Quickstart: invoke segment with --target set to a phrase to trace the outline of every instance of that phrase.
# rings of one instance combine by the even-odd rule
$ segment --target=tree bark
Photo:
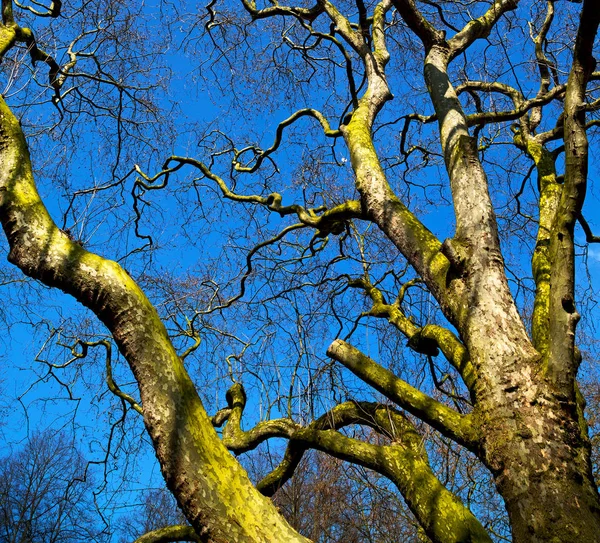
[[[557,398],[549,384],[526,383],[526,378],[514,385],[505,388],[506,400],[505,405],[497,405],[482,417],[485,436],[483,460],[493,472],[498,490],[504,499],[510,519],[515,543],[536,542],[549,542],[564,543],[578,541],[600,542],[600,502],[592,474],[586,428],[580,413],[574,412],[573,405]]]

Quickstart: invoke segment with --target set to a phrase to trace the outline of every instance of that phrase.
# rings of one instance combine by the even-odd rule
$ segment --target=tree
[[[575,232],[579,223],[588,244],[598,241],[583,213],[590,166],[589,143],[599,105],[594,42],[600,20],[597,2],[438,2],[426,0],[383,0],[377,3],[316,1],[315,5],[242,0],[238,6],[210,1],[202,26],[193,17],[183,45],[194,55],[197,32],[203,32],[215,62],[213,82],[235,93],[230,99],[235,112],[244,102],[269,107],[269,100],[289,92],[299,102],[322,103],[321,111],[309,105],[276,125],[274,144],[237,146],[235,131],[198,134],[201,157],[168,156],[156,175],[152,159],[119,175],[124,137],[140,140],[144,123],[135,116],[147,100],[124,76],[134,78],[159,55],[140,56],[131,13],[104,35],[105,26],[95,21],[64,48],[64,64],[45,51],[4,0],[0,53],[20,67],[19,46],[49,69],[53,105],[72,115],[74,95],[82,111],[111,111],[116,127],[113,179],[84,193],[123,194],[127,188],[132,202],[133,220],[117,223],[144,243],[120,257],[132,263],[131,274],[115,261],[87,249],[70,230],[58,228],[38,196],[26,133],[5,99],[0,102],[0,216],[9,246],[9,260],[26,275],[72,295],[105,323],[138,384],[141,403],[109,380],[109,387],[124,402],[142,414],[168,487],[200,539],[213,542],[307,541],[287,523],[268,498],[291,477],[306,450],[313,449],[368,468],[391,480],[432,542],[489,541],[493,538],[457,494],[441,483],[429,460],[431,450],[423,437],[436,432],[486,466],[504,501],[515,542],[600,541],[600,501],[592,470],[584,400],[576,380],[582,357],[575,338],[581,304],[574,275],[580,236]],[[207,276],[179,281],[179,296],[165,296],[162,317],[139,286],[144,283],[149,293],[173,290],[177,282],[149,275],[134,255],[157,245],[143,229],[161,222],[152,214],[151,198],[168,198],[170,183],[193,171],[183,224],[214,216],[210,207],[224,209],[206,194],[217,194],[248,214],[232,226],[231,257],[206,266]],[[252,343],[217,325],[239,314],[291,338],[286,352],[279,339],[266,341],[261,356],[284,351],[288,356],[294,346],[297,362],[289,372],[278,366],[265,381],[290,375],[288,409],[274,402],[282,417],[258,421],[250,430],[241,429],[248,396],[237,374],[250,381]],[[209,417],[188,369],[202,339],[217,331],[223,340],[243,344],[242,352],[227,358],[235,382],[227,393],[227,407]],[[274,437],[288,442],[282,462],[255,487],[230,451],[243,453]],[[119,98],[117,112],[95,95],[91,100],[77,81],[111,87]],[[14,3],[32,19],[40,14],[69,25],[68,8],[54,1],[47,11]],[[289,159],[300,159],[285,201],[278,185],[289,166],[279,169],[286,137]],[[274,84],[248,94],[234,75],[247,62],[246,82],[269,74]],[[316,368],[303,361],[316,358],[306,339],[325,335],[329,359]],[[396,335],[373,324],[375,348],[356,333],[366,318],[389,323]],[[426,227],[427,210],[451,200],[452,212],[442,212],[443,223]],[[230,273],[245,235],[250,239],[244,266],[234,282]],[[293,135],[301,120],[312,120],[320,127],[320,135],[305,129],[294,143]],[[79,355],[107,342],[78,341]],[[403,340],[414,355],[410,364],[399,359]],[[159,34],[175,39],[173,28],[162,21]],[[94,73],[79,71],[78,63],[97,62]],[[368,427],[380,436],[370,441],[356,427]],[[322,382],[330,380],[330,396],[321,402]],[[71,192],[70,214],[83,191]],[[106,44],[110,54],[105,66],[99,53]],[[147,536],[164,542],[169,531]],[[134,60],[139,71],[120,70]],[[443,242],[434,232],[451,230]],[[185,337],[195,342],[180,353]],[[324,137],[336,143],[330,150],[322,143]],[[367,385],[380,395],[365,395]]]
[[[92,515],[93,505],[86,497],[89,485],[86,481],[85,464],[80,456],[62,435],[46,432],[32,437],[21,450],[0,460],[0,542],[5,543],[65,543],[83,541],[103,542],[107,540]]]
[[[312,540],[324,543],[363,542],[390,543],[394,541],[419,541],[419,528],[397,494],[386,479],[357,465],[349,464],[324,454],[312,451],[304,456],[295,471],[293,479],[274,494],[273,501],[292,527]],[[249,471],[252,476],[256,470],[261,479],[264,473],[270,471],[269,466],[260,466],[253,466]]]

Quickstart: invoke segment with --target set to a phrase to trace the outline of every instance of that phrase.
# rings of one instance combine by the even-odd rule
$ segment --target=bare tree
[[[107,184],[70,191],[67,218],[98,193],[111,203],[101,249],[129,267],[103,256],[66,226],[58,228],[39,196],[27,140],[39,141],[28,127],[27,106],[0,99],[0,217],[10,249],[8,259],[26,275],[74,296],[104,323],[131,370],[140,393],[119,387],[111,375],[110,342],[78,340],[74,357],[85,357],[89,348],[105,346],[108,387],[120,401],[142,415],[165,480],[199,540],[215,542],[306,542],[268,499],[291,478],[307,450],[314,449],[378,473],[395,485],[429,540],[442,543],[507,539],[491,522],[481,522],[466,487],[444,473],[432,444],[446,439],[445,451],[467,451],[463,465],[484,466],[505,504],[514,542],[600,541],[600,498],[593,478],[584,400],[576,380],[582,357],[576,335],[582,301],[575,278],[578,246],[598,242],[584,210],[599,99],[595,56],[600,10],[593,0],[576,3],[506,0],[451,2],[392,0],[302,4],[209,2],[202,14],[177,14],[177,25],[190,23],[181,40],[213,85],[225,91],[234,114],[231,130],[192,132],[201,149],[191,157],[173,153],[157,167],[152,159],[123,166],[124,137],[132,133],[133,149],[153,149],[151,137],[136,132],[153,113],[144,86],[132,87],[126,79],[139,80],[144,57],[132,21],[144,13],[130,13],[108,26],[93,23],[93,33],[111,54],[104,58],[85,30],[77,29],[62,64],[38,45],[34,33],[12,11],[17,6],[43,30],[37,16],[50,17],[49,26],[69,28],[70,12],[57,1],[44,10],[3,0],[0,54],[22,68],[21,51],[48,68],[51,104],[65,114],[74,95],[80,111],[101,112],[115,121],[116,165]],[[232,453],[245,453],[272,439],[286,440],[282,461],[255,486]],[[177,244],[173,223],[181,227],[185,255],[195,246],[203,263],[183,279],[153,256],[155,248]],[[231,350],[214,382],[231,377],[226,406],[209,417],[200,396],[208,397],[205,360],[212,360],[215,351]],[[268,112],[301,106],[274,127],[273,144],[261,145],[260,126]],[[175,541],[189,536],[189,528],[177,525],[148,532],[143,541]],[[255,114],[256,133],[240,146],[241,106]],[[77,82],[80,78],[114,94],[91,100]],[[168,4],[157,13],[159,36],[175,33],[165,20]],[[213,253],[216,234],[230,253]],[[365,440],[365,427],[379,437]],[[142,288],[158,303],[159,313]]]
[[[85,540],[95,542],[107,541],[107,534],[103,532],[102,524],[94,514],[94,506],[90,490],[91,486],[86,480],[86,465],[81,455],[63,435],[48,431],[32,436],[20,450],[0,459],[0,542],[5,543],[67,543]]]
[[[289,485],[282,487],[273,497],[274,503],[294,528],[314,541],[326,543],[357,542],[390,543],[396,541],[418,541],[419,527],[393,490],[387,487],[381,477],[374,473],[319,453],[304,457]]]

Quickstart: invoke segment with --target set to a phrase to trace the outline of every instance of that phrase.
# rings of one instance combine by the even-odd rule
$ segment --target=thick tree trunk
[[[498,490],[504,499],[511,522],[514,543],[542,542],[547,543],[600,542],[600,499],[592,476],[586,427],[580,412],[575,404],[553,393],[550,385],[529,380],[528,371],[524,371],[521,379],[505,386],[505,401],[482,413],[482,429],[485,436],[482,458],[493,472]]]
[[[578,542],[595,543],[600,541],[599,505],[594,485],[588,470],[584,473],[564,465],[571,460],[565,457],[566,450],[560,451],[554,462],[545,462],[544,453],[536,445],[525,441],[513,444],[513,448],[529,459],[525,465],[515,461],[512,469],[508,468],[502,482],[498,487],[503,494],[511,522],[514,543],[530,543],[545,542],[559,543]],[[538,466],[547,466],[543,470]]]
[[[600,500],[591,472],[589,440],[581,406],[576,401],[576,386],[572,385],[572,392],[557,388],[552,375],[545,374],[544,358],[534,349],[514,308],[508,287],[485,279],[487,275],[497,277],[500,271],[493,273],[494,266],[484,262],[482,274],[475,273],[467,278],[467,291],[473,293],[468,316],[464,321],[463,335],[477,373],[474,416],[478,419],[481,442],[480,458],[493,473],[498,490],[503,497],[511,520],[514,542],[572,543],[576,541],[600,542]],[[576,367],[578,363],[573,359],[568,365]]]

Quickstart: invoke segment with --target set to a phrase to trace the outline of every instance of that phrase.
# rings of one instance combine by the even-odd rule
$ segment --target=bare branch
[[[216,183],[225,198],[236,202],[262,205],[271,211],[278,213],[282,217],[295,214],[301,222],[301,225],[314,228],[319,232],[320,237],[324,237],[331,233],[338,234],[343,230],[343,223],[353,218],[362,219],[369,219],[363,210],[360,202],[353,200],[346,201],[329,209],[324,206],[313,208],[306,208],[297,204],[282,206],[282,196],[278,193],[272,193],[266,197],[258,195],[244,195],[233,192],[221,177],[213,173],[204,163],[192,158],[173,156],[166,160],[161,171],[152,177],[146,176],[136,164],[136,171],[143,179],[137,179],[131,193],[135,194],[136,187],[141,187],[146,190],[157,190],[165,188],[169,181],[171,174],[177,171],[185,165],[191,165],[200,170],[204,176]],[[161,183],[155,183],[162,178]],[[171,163],[176,163],[172,167]]]
[[[278,4],[260,10],[256,8],[256,2],[253,0],[242,0],[242,4],[246,10],[251,16],[253,20],[257,20],[277,16],[291,16],[308,21],[312,21],[324,11],[322,3],[318,1],[313,7],[307,8],[282,6]]]
[[[106,350],[106,380],[109,390],[115,395],[128,404],[138,413],[143,416],[143,409],[135,399],[128,394],[124,393],[116,383],[113,378],[112,371],[111,357],[112,347],[109,341],[103,340],[95,343],[87,343],[88,346],[102,345]]]
[[[586,236],[586,243],[600,243],[600,236],[594,235],[589,224],[585,218],[582,213],[579,213],[578,220]]]
[[[51,0],[50,4],[45,11],[40,11],[28,5],[24,5],[18,2],[18,0],[13,0],[14,4],[18,7],[22,9],[30,12],[37,16],[42,17],[48,17],[55,18],[60,16],[62,7],[62,0]],[[42,5],[37,2],[34,2],[36,5]]]
[[[260,167],[263,161],[278,149],[281,142],[284,129],[292,124],[297,120],[306,116],[312,117],[318,120],[321,125],[326,136],[332,138],[336,138],[341,137],[342,133],[339,129],[331,129],[328,120],[317,110],[307,108],[298,111],[280,123],[276,130],[276,135],[273,144],[267,149],[263,151],[257,151],[257,156],[254,164],[250,167],[245,167],[240,163],[240,159],[244,152],[255,149],[253,148],[247,148],[234,154],[233,165],[236,171],[247,173],[253,173]]]
[[[518,4],[518,0],[494,0],[494,2],[487,12],[482,16],[469,22],[463,29],[451,38],[448,42],[451,52],[451,58],[454,58],[463,52],[476,40],[487,37],[500,18],[507,12],[515,9]]]
[[[565,177],[560,200],[553,225],[550,246],[550,255],[552,266],[550,281],[551,286],[550,307],[548,374],[553,381],[571,400],[575,401],[574,381],[577,370],[575,359],[575,330],[580,317],[575,308],[575,251],[574,228],[582,209],[587,187],[588,165],[588,140],[586,130],[586,119],[585,104],[587,84],[596,64],[593,54],[593,46],[600,22],[600,11],[595,0],[584,0],[567,87],[564,110]]]
[[[554,19],[554,0],[547,1],[547,10],[545,19],[537,36],[531,36],[535,46],[535,52],[538,68],[540,75],[540,86],[537,95],[539,97],[547,92],[550,86],[551,80],[551,70],[555,78],[555,83],[558,87],[558,78],[556,72],[556,66],[548,58],[544,50],[546,43],[548,33]],[[535,130],[541,121],[542,113],[542,108],[540,107],[534,110],[531,115],[531,130]]]

